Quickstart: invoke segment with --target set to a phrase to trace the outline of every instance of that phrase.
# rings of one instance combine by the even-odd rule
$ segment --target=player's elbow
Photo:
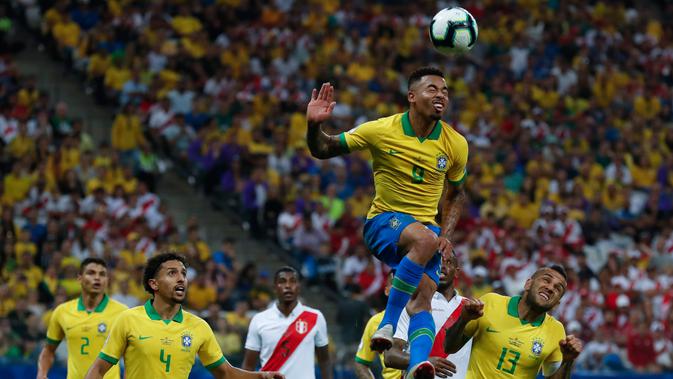
[[[330,158],[334,156],[332,154],[331,156],[327,150],[328,149],[320,149],[315,147],[311,147],[309,144],[309,151],[312,157],[317,158],[315,159],[325,160]]]

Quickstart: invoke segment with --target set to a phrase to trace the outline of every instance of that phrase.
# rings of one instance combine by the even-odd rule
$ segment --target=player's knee
[[[432,232],[428,232],[418,236],[414,241],[413,249],[417,252],[419,257],[425,262],[429,261],[434,255],[438,249],[438,239],[436,235]]]

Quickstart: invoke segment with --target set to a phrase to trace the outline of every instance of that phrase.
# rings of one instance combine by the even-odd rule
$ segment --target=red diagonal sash
[[[314,327],[317,321],[317,313],[304,311],[290,324],[277,344],[271,356],[261,369],[263,371],[278,371],[289,358],[299,345]]]
[[[439,357],[444,358],[448,355],[444,351],[444,347],[443,347],[446,334],[446,329],[450,327],[457,321],[460,316],[462,309],[463,305],[462,300],[457,307],[447,319],[441,329],[437,332],[430,354],[431,357]]]

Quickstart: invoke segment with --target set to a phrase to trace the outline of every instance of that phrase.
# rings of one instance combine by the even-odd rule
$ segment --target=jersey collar
[[[183,319],[182,305],[179,309],[175,316],[170,320],[163,320],[155,309],[152,304],[152,299],[148,299],[144,306],[147,316],[152,320],[160,320],[167,324],[171,321],[174,321],[178,323],[182,323]]]
[[[524,320],[519,317],[518,306],[522,296],[514,296],[510,298],[508,303],[507,310],[509,315],[519,319],[522,325],[525,325],[529,323],[528,321]],[[530,323],[531,326],[538,327],[542,324],[545,318],[546,314],[545,312],[537,318],[537,319]]]
[[[93,312],[100,313],[102,313],[105,309],[109,301],[107,294],[104,294],[103,298],[100,302],[96,307]],[[81,295],[80,296],[78,300],[77,310],[80,311],[87,311],[88,313],[92,313],[88,311],[87,310],[83,302],[83,299]]]
[[[406,136],[417,137],[422,144],[426,139],[431,140],[438,140],[441,133],[442,126],[440,121],[438,121],[430,134],[426,137],[421,137],[416,135],[411,125],[409,117],[409,111],[403,113],[401,122],[402,122],[403,131]]]
[[[301,312],[303,306],[299,300],[296,305],[287,317],[289,318],[298,316]],[[276,301],[275,303],[274,301],[274,306],[278,314],[279,314],[283,317],[285,317],[285,316],[280,310],[278,307],[278,301]]]

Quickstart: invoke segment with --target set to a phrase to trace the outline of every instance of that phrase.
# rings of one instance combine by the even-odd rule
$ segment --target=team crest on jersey
[[[401,223],[401,221],[396,217],[394,217],[390,219],[389,224],[392,229],[396,230],[400,227]]]
[[[531,350],[534,355],[539,357],[542,352],[544,344],[543,345],[543,340],[537,338],[535,339],[534,339],[532,344],[532,348]]]
[[[105,333],[107,330],[107,326],[106,324],[101,322],[101,323],[98,324],[97,331],[100,333]]]
[[[437,164],[436,162],[436,165],[437,169],[441,171],[445,171],[447,167],[448,163],[448,158],[445,154],[441,153],[436,157]]]
[[[300,320],[295,323],[295,328],[298,334],[305,334],[308,330],[308,323],[302,320]]]
[[[182,334],[181,339],[181,344],[183,348],[182,350],[185,351],[189,351],[193,343],[193,337],[191,333],[187,332],[186,332]]]

